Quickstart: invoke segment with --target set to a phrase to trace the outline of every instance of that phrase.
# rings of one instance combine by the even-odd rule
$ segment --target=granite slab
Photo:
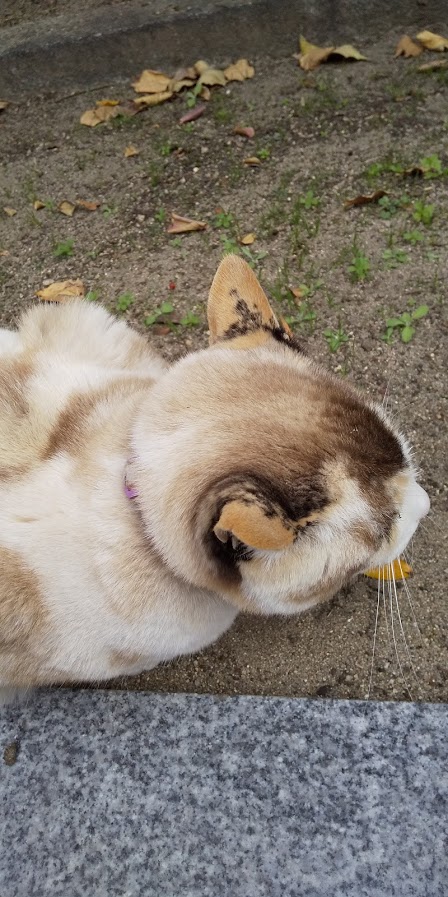
[[[37,693],[25,706],[0,710],[0,897],[245,897],[445,897],[448,893],[448,715],[446,706],[247,697],[220,698],[209,696],[56,690]]]

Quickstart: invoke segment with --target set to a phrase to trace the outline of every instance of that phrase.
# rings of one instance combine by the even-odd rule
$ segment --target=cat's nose
[[[416,484],[415,499],[415,510],[417,515],[419,519],[427,515],[429,511],[430,507],[430,500],[428,495],[424,489],[420,485]]]

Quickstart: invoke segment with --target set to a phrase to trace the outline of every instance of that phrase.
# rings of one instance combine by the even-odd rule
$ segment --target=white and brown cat
[[[97,306],[80,300],[59,306],[36,306],[25,314],[16,332],[0,331],[0,687],[9,688],[75,681],[99,680],[149,669],[160,662],[203,648],[228,628],[240,610],[256,614],[295,614],[329,597],[356,573],[392,560],[403,550],[429,506],[428,496],[418,484],[407,444],[386,418],[383,410],[309,360],[274,314],[252,270],[237,256],[225,257],[212,283],[208,308],[211,347],[189,355],[169,367],[152,352],[144,338]]]

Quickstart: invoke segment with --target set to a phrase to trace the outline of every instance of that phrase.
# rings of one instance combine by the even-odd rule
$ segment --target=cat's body
[[[209,317],[213,346],[168,368],[148,347],[147,341],[94,305],[77,301],[60,307],[38,306],[25,315],[18,332],[0,331],[0,686],[6,687],[104,679],[149,668],[164,660],[200,649],[226,630],[241,608],[256,613],[294,613],[330,596],[357,571],[397,556],[428,508],[426,495],[417,484],[404,444],[380,415],[351,389],[313,366],[296,348],[275,319],[252,273],[237,258],[224,261],[211,290]]]

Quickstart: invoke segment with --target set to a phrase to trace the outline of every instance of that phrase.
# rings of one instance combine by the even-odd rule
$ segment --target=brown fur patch
[[[39,678],[39,646],[47,625],[47,613],[36,574],[24,564],[19,554],[6,548],[0,547],[0,679],[4,682],[22,686],[33,685]]]
[[[143,666],[147,658],[142,656],[139,652],[111,650],[109,657],[109,662],[112,671],[126,671],[139,665]]]
[[[261,329],[263,326],[272,329],[278,324],[267,299],[254,273],[244,260],[234,255],[227,255],[222,261],[216,273],[210,290],[207,310],[211,343],[224,339],[228,339]]]

